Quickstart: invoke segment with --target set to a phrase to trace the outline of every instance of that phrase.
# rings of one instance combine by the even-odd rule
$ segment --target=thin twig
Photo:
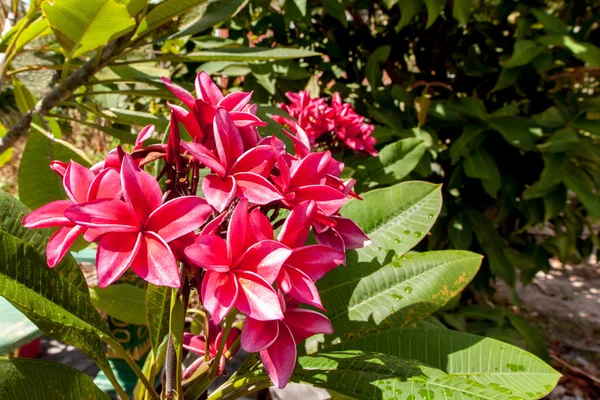
[[[562,359],[555,353],[551,351],[550,353],[550,357],[557,362],[568,369],[580,375],[582,375],[594,382],[595,384],[600,386],[600,378],[592,375],[588,372],[571,364],[566,361]]]

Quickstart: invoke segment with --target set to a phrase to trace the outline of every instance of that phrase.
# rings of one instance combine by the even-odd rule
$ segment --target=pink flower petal
[[[162,77],[161,79],[163,83],[172,93],[188,107],[190,108],[194,105],[195,99],[189,92],[182,88],[173,84],[168,78]]]
[[[278,192],[274,185],[262,176],[248,172],[236,173],[234,176],[236,181],[237,187],[243,196],[251,202],[255,204],[263,205],[282,199],[282,195]]]
[[[265,240],[273,240],[274,236],[273,229],[271,223],[267,217],[256,207],[250,214],[250,227],[252,231],[257,242]]]
[[[331,154],[328,152],[312,153],[306,156],[291,173],[291,183],[290,187],[293,188],[310,185],[319,184],[322,179],[325,178],[328,165],[331,159]]]
[[[152,232],[144,232],[142,238],[139,250],[134,258],[131,266],[135,273],[146,281],[159,286],[166,286],[174,288],[180,287],[180,275],[178,266],[174,256],[167,243],[160,237]]]
[[[87,229],[83,227],[76,226],[74,227],[65,227],[58,230],[51,238],[48,243],[46,254],[49,267],[52,268],[57,265],[68,251],[80,234]]]
[[[138,223],[131,214],[129,209],[123,201],[114,199],[98,199],[79,205],[73,205],[64,211],[65,216],[74,223],[83,226],[96,229],[105,229],[106,232],[135,232],[139,230]]]
[[[138,168],[133,159],[129,154],[125,154],[122,164],[121,171],[121,181],[124,197],[127,204],[133,215],[137,215],[138,220],[143,224],[151,213],[162,204],[162,192],[158,183],[154,177],[148,173]]]
[[[155,130],[155,126],[153,125],[148,125],[140,131],[136,139],[134,148],[137,149],[142,148],[143,144],[143,142],[151,137]]]
[[[316,203],[310,199],[309,201],[305,201],[294,207],[283,225],[278,236],[277,240],[291,248],[299,247],[305,244],[309,234],[310,226],[310,222],[316,211]]]
[[[237,269],[233,271],[238,281],[240,289],[239,293],[235,306],[243,313],[252,318],[263,321],[279,319],[283,318],[283,315],[277,294],[270,284],[256,273]]]
[[[68,200],[58,200],[47,204],[28,214],[22,221],[22,225],[27,228],[43,228],[72,225],[71,221],[63,215],[66,210],[74,204]]]
[[[289,328],[293,335],[295,342],[299,343],[311,336],[321,333],[326,334],[332,334],[334,331],[331,322],[323,315],[312,310],[296,308],[288,308],[284,318],[284,322]]]
[[[228,111],[241,111],[249,102],[252,96],[252,92],[232,92],[220,100],[217,105],[224,108]]]
[[[223,97],[223,95],[221,91],[211,78],[206,72],[202,71],[197,75],[195,82],[196,95],[198,99],[201,99],[206,102],[216,106]]]
[[[224,317],[228,314],[237,300],[239,292],[237,278],[231,273],[223,273],[206,271],[202,283],[202,304],[211,315],[215,324],[220,323]]]
[[[201,144],[193,142],[191,143],[185,142],[181,142],[181,146],[197,160],[204,164],[214,172],[221,177],[224,177],[226,174],[226,170],[225,166],[220,163],[212,153],[211,151]]]
[[[275,154],[271,146],[263,145],[252,148],[247,151],[238,158],[233,165],[229,173],[232,174],[243,172],[251,172],[260,175],[264,177],[268,177],[275,163]]]
[[[203,137],[201,128],[195,116],[192,112],[187,111],[181,107],[167,102],[167,104],[170,108],[173,115],[177,121],[181,122],[188,133],[192,138],[199,140]]]
[[[202,337],[195,335],[191,333],[185,332],[183,336],[183,345],[182,343],[183,348],[187,350],[200,355],[204,355],[206,351],[206,342]]]
[[[244,350],[250,353],[258,352],[270,346],[276,340],[279,333],[279,322],[275,320],[271,321],[259,321],[251,318],[247,318],[243,327],[241,339],[241,345]]]
[[[290,283],[287,285],[281,285],[283,291],[299,301],[323,310],[324,309],[322,305],[319,293],[314,283],[310,278],[310,277],[300,270],[286,265],[282,270],[287,275],[286,280]]]
[[[251,246],[235,263],[232,269],[235,268],[246,271],[250,271],[257,274],[264,279],[267,283],[272,284],[276,279],[283,264],[292,252],[291,250],[281,243],[271,240],[265,240]]]
[[[224,273],[230,271],[231,260],[228,259],[227,254],[227,245],[223,239],[215,235],[201,235],[196,238],[194,243],[185,249],[185,254],[192,262],[200,267],[211,271]]]
[[[261,359],[266,370],[274,385],[281,389],[285,387],[289,381],[293,372],[296,363],[297,351],[295,342],[289,328],[283,323],[279,321],[279,334],[276,341],[266,349],[260,352]]]
[[[223,212],[229,205],[235,196],[236,190],[236,181],[232,176],[228,176],[222,179],[215,175],[207,175],[202,182],[202,190],[207,202],[219,212]]]
[[[67,168],[63,177],[63,184],[67,195],[73,203],[83,203],[88,200],[87,196],[89,188],[95,176],[94,173],[87,168],[71,160]]]
[[[310,245],[294,249],[286,263],[306,273],[314,282],[321,278],[332,269],[345,262],[345,253],[324,245]]]
[[[213,126],[216,150],[222,165],[227,166],[228,169],[243,153],[243,144],[240,133],[234,124],[228,112],[223,108],[218,108],[215,113],[215,116]]]
[[[110,168],[100,171],[99,173],[94,179],[91,184],[87,196],[87,200],[120,198],[122,194],[122,191],[119,173],[114,169]]]
[[[60,176],[63,177],[65,173],[68,166],[68,164],[62,161],[58,160],[55,160],[50,162],[50,168],[56,173]]]
[[[170,200],[159,207],[150,215],[146,224],[146,230],[154,232],[160,236],[164,241],[169,242],[201,227],[206,221],[208,217],[212,212],[212,208],[208,205],[204,199],[196,196],[185,196]]]
[[[311,199],[315,201],[319,209],[327,216],[331,215],[337,212],[348,199],[348,197],[342,193],[329,187],[321,185],[310,185],[294,189],[297,198],[302,199]]]
[[[248,203],[248,199],[241,199],[232,214],[229,225],[227,235],[228,257],[233,261],[237,260],[255,241],[249,224]]]
[[[335,229],[343,239],[345,245],[345,249],[349,250],[361,248],[369,245],[371,241],[368,237],[357,224],[353,221],[347,218],[338,217],[334,217],[336,224]]]
[[[134,233],[108,233],[102,237],[99,243],[96,256],[97,271],[99,287],[104,288],[108,286],[118,279],[130,266],[140,247],[142,240],[142,234]]]
[[[321,231],[314,230],[314,234],[316,241],[320,244],[334,248],[337,251],[345,253],[345,246],[344,241],[339,233],[335,229],[327,227],[327,228]]]
[[[231,111],[229,113],[234,124],[239,128],[243,127],[252,126],[264,126],[268,125],[255,115],[247,112]]]

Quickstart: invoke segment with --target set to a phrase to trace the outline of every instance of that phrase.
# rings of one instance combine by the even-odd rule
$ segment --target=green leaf
[[[552,192],[555,188],[555,186],[561,183],[561,177],[565,162],[565,154],[547,154],[543,156],[544,158],[544,169],[543,169],[539,180],[531,186],[525,189],[523,193],[523,199],[528,200],[545,196]]]
[[[61,140],[52,138],[36,131],[32,131],[29,136],[22,156],[18,176],[18,183],[19,197],[23,203],[32,209],[36,209],[52,201],[66,198],[61,177],[49,168],[51,160],[58,160],[66,162],[73,160],[87,167],[92,166],[90,162],[82,151],[69,143]]]
[[[553,153],[563,152],[571,149],[579,143],[579,137],[577,133],[573,128],[569,127],[564,128],[559,130],[552,134],[552,135],[548,141],[538,146],[538,148],[542,151]]]
[[[453,4],[452,13],[453,18],[457,20],[461,25],[466,26],[470,17],[472,4],[472,0],[454,0]]]
[[[577,195],[578,200],[582,203],[590,215],[598,217],[600,214],[600,195],[596,192],[592,191],[592,182],[585,172],[578,168],[569,164],[568,167],[563,170],[562,179],[566,187]]]
[[[193,52],[183,56],[171,55],[159,56],[150,60],[135,60],[138,62],[160,62],[164,61],[179,62],[194,62],[217,61],[258,61],[281,60],[304,58],[316,56],[321,54],[313,51],[295,48],[285,48],[281,47],[273,48],[258,47],[250,48],[239,47],[237,48],[226,48],[217,50]],[[127,61],[129,64],[133,61]]]
[[[492,339],[461,332],[445,330],[411,329],[402,329],[394,328],[385,332],[370,334],[360,338],[348,340],[335,347],[336,350],[360,350],[366,352],[380,352],[405,359],[415,360],[440,370],[454,377],[466,377],[468,381],[484,385],[495,392],[493,399],[540,398],[549,393],[556,384],[560,374],[534,355],[514,346]],[[471,383],[471,387],[479,387],[479,385]],[[441,396],[442,400],[450,396]]]
[[[448,234],[448,238],[455,249],[462,250],[470,249],[469,248],[472,242],[472,237],[473,235],[471,223],[468,217],[462,212],[460,212],[453,215],[447,226]]]
[[[522,73],[522,68],[503,68],[499,75],[495,85],[490,92],[491,93],[505,89],[515,84],[520,77]]]
[[[353,176],[362,187],[374,187],[388,184],[396,182],[408,175],[416,166],[424,154],[427,146],[423,140],[416,138],[406,138],[385,146],[379,153],[378,157],[363,158],[356,164],[349,162],[348,166],[355,168],[356,172]]]
[[[396,32],[399,32],[410,23],[414,16],[420,11],[423,6],[423,0],[399,0],[398,4],[401,11],[401,18],[399,22],[396,27]]]
[[[560,112],[557,107],[551,106],[542,112],[538,114],[533,115],[532,117],[536,124],[543,128],[554,129],[564,127],[566,122],[563,116]]]
[[[96,287],[90,289],[90,296],[93,305],[100,309],[108,315],[124,322],[137,325],[146,325],[146,295],[145,290],[127,283],[118,283],[103,289]]]
[[[424,0],[427,11],[427,22],[426,29],[433,25],[433,24],[437,19],[443,10],[446,4],[446,0]]]
[[[47,267],[46,258],[44,254],[46,244],[51,235],[51,230],[32,230],[21,227],[21,220],[29,211],[23,204],[4,192],[0,190],[0,219],[1,223],[0,236],[0,295],[4,297],[23,313],[45,333],[56,339],[80,348],[96,361],[102,369],[109,367],[99,337],[110,337],[111,333],[91,303],[86,282],[77,264],[71,255],[67,254],[57,266],[51,269]]]
[[[45,1],[42,5],[42,10],[58,40],[65,56],[72,58],[104,45],[124,35],[133,29],[135,25],[135,21],[129,14],[126,7],[113,0],[87,0],[83,2],[76,0],[53,0],[53,2]]]
[[[501,186],[501,175],[496,163],[490,154],[483,148],[479,148],[479,149],[466,158],[463,162],[464,171],[467,176],[481,179],[485,190],[491,197],[496,198],[497,194]]]
[[[457,140],[452,143],[449,150],[452,164],[454,165],[459,162],[460,158],[464,158],[479,148],[485,139],[484,131],[486,127],[484,125],[476,124],[467,124],[464,128],[463,132]]]
[[[547,347],[539,331],[528,323],[529,322],[519,315],[508,313],[506,314],[510,322],[524,338],[528,345],[528,350],[539,357],[544,360],[548,360],[550,359]]]
[[[381,64],[385,62],[388,58],[390,54],[391,50],[391,46],[381,46],[376,49],[369,57],[366,64],[365,71],[365,75],[373,91],[376,87],[380,86],[383,74],[381,68]]]
[[[35,107],[37,100],[33,94],[27,89],[19,79],[13,76],[12,81],[14,97],[15,97],[17,107],[22,114],[27,113]]]
[[[133,17],[137,16],[148,4],[150,0],[126,0],[121,2],[126,5],[127,9],[130,15]]]
[[[516,278],[515,270],[504,254],[505,242],[492,223],[484,215],[472,210],[465,211],[469,218],[478,241],[485,253],[491,270],[494,275],[504,280],[509,286],[514,287]]]
[[[534,148],[534,140],[532,135],[528,128],[530,123],[527,119],[520,117],[514,117],[508,116],[506,117],[494,118],[487,123],[494,130],[500,133],[508,143],[516,147],[529,151]]]
[[[301,357],[298,361],[299,367],[295,369],[291,380],[333,390],[338,393],[358,399],[425,399],[429,400],[455,398],[459,399],[470,398],[502,400],[529,398],[534,399],[537,395],[518,390],[511,390],[506,383],[488,386],[473,380],[471,376],[449,375],[440,370],[407,358],[400,358],[389,354],[362,352],[355,350],[346,350]],[[555,384],[560,375],[554,371],[551,379],[543,380],[551,383],[539,393],[547,393]],[[432,332],[445,332],[442,330],[433,330]]]
[[[580,131],[583,131],[586,135],[590,135],[595,139],[600,139],[600,120],[592,120],[581,117],[575,120],[572,124],[572,127]]]
[[[345,12],[347,5],[347,0],[323,0],[323,7],[327,13],[342,23],[344,27],[347,27],[348,25]]]
[[[10,148],[0,154],[0,167],[1,167],[7,163],[11,158],[13,154],[13,148]],[[3,124],[0,121],[0,138],[4,136],[5,135],[7,131]]]
[[[148,34],[177,17],[187,12],[197,6],[206,2],[208,0],[165,0],[153,8],[144,18],[139,24],[134,37],[139,37]]]
[[[544,25],[544,28],[548,34],[557,35],[564,35],[568,34],[569,30],[568,25],[563,21],[559,18],[551,15],[546,12],[546,10],[540,9],[532,9],[531,11],[540,23]]]
[[[171,39],[189,35],[193,36],[228,20],[234,17],[248,4],[249,0],[223,0],[225,1],[210,2],[205,12],[198,18],[186,25],[180,28],[180,31],[169,37]]]
[[[286,17],[288,17],[289,13],[294,16],[301,15],[299,16],[305,17],[307,12],[307,0],[287,0],[286,3]]]
[[[20,34],[17,38],[14,49],[12,50],[13,54],[20,52],[27,44],[34,40],[50,34],[52,32],[46,18],[40,17],[39,18],[27,26]]]
[[[91,378],[85,373],[64,365],[39,360],[19,359],[0,360],[0,393],[8,399],[26,399],[33,398],[37,400],[52,400],[56,399],[73,400],[93,399],[107,400],[111,398],[96,386]]]
[[[423,319],[443,306],[463,289],[475,275],[480,265],[482,257],[471,252],[447,250],[441,251],[408,254],[402,257],[391,257],[389,261],[381,263],[374,259],[370,261],[360,261],[361,254],[348,253],[347,270],[335,270],[318,283],[323,304],[334,327],[335,336],[326,338],[336,343],[338,336],[342,341],[360,336],[372,331],[382,331],[396,327],[406,327]],[[345,276],[345,280],[339,279]]]
[[[152,346],[155,356],[157,353],[160,345],[164,338],[169,333],[169,317],[171,302],[171,289],[167,287],[156,286],[148,283],[146,294],[146,316],[148,323]]]
[[[150,124],[154,124],[159,131],[165,131],[169,123],[168,119],[162,116],[159,116],[144,112],[139,111],[125,110],[127,109],[110,108],[109,111],[120,123],[129,125],[133,125],[146,126]]]
[[[566,35],[549,35],[540,37],[537,39],[539,43],[550,46],[555,46],[564,47],[570,50],[574,55],[576,57],[593,67],[600,67],[600,48],[590,43],[577,41],[570,36]]]
[[[530,63],[535,58],[543,51],[543,47],[532,41],[528,40],[517,40],[515,43],[513,53],[510,58],[500,63],[504,68],[513,68],[525,65]]]

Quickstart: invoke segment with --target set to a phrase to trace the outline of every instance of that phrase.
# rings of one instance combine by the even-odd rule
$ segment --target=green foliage
[[[0,392],[8,399],[22,399],[33,398],[41,400],[60,399],[70,400],[91,399],[106,400],[111,399],[108,395],[95,386],[91,378],[85,373],[63,365],[38,360],[15,359],[11,360],[0,360]]]
[[[110,316],[127,323],[138,325],[144,325],[147,323],[146,316],[146,291],[142,288],[137,287],[127,283],[114,284],[104,289],[96,287],[90,289],[90,295],[92,304]]]

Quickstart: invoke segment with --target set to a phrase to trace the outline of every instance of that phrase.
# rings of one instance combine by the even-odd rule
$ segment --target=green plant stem
[[[221,356],[223,355],[225,344],[234,322],[237,315],[237,309],[234,307],[226,318],[225,321],[223,334],[220,340],[218,350],[214,361],[210,371],[210,376],[214,379],[218,373]]]
[[[181,382],[182,372],[182,349],[181,345],[176,349],[174,344],[172,327],[174,323],[172,320],[173,316],[173,310],[180,294],[183,310],[183,320],[177,322],[183,327],[185,320],[186,310],[188,306],[190,293],[190,286],[185,266],[181,264],[181,281],[183,284],[179,294],[175,288],[172,297],[170,323],[169,341],[167,349],[165,377],[165,392],[168,399],[172,398],[173,391],[177,394],[177,399],[183,399],[183,395]],[[182,337],[178,337],[177,343],[182,344]]]
[[[108,379],[112,384],[116,391],[120,399],[125,400],[129,400],[129,397],[125,391],[116,378],[111,368],[107,368],[103,368],[102,370],[105,374]]]
[[[116,352],[123,358],[143,384],[153,400],[160,400],[159,396],[152,385],[148,380],[141,370],[137,364],[129,355],[120,344],[113,339],[108,337],[104,337],[103,339],[106,343],[110,345],[112,349]]]

